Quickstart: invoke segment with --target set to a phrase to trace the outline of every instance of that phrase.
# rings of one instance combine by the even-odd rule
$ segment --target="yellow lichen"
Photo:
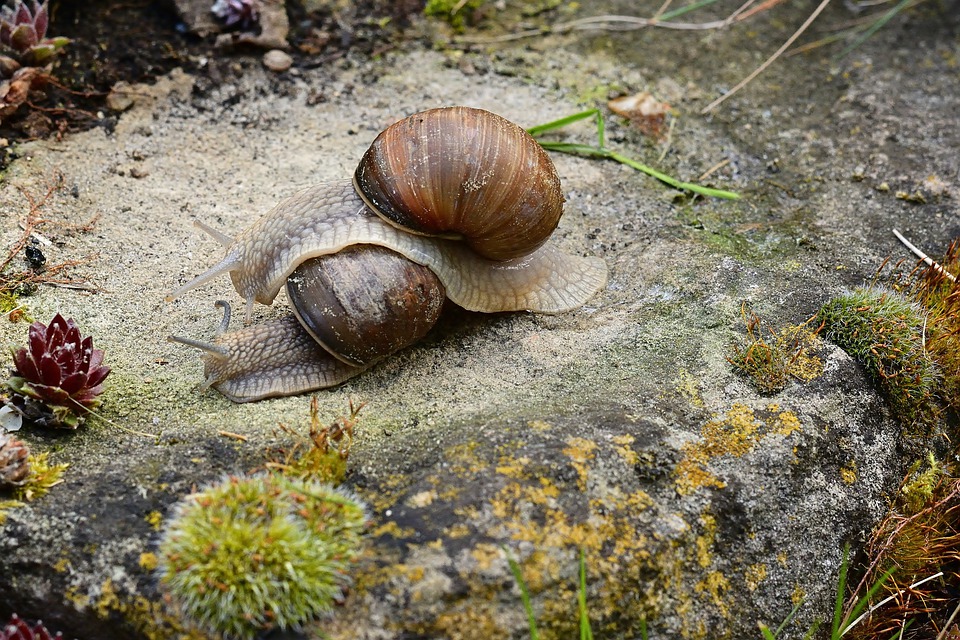
[[[748,566],[745,572],[744,577],[747,588],[751,591],[755,591],[761,582],[767,578],[767,566],[762,563],[758,563]]]
[[[632,466],[639,462],[639,455],[630,446],[636,440],[631,434],[625,434],[620,436],[616,436],[612,438],[613,442],[618,445],[615,450],[624,460],[628,464]]]
[[[697,557],[697,561],[700,567],[705,568],[709,567],[712,562],[712,550],[715,540],[717,525],[715,517],[710,514],[706,513],[701,516],[704,531],[702,535],[698,536],[696,540]]]
[[[856,462],[852,459],[840,469],[840,475],[844,483],[850,485],[854,484],[856,482],[858,475]]]
[[[798,606],[802,603],[806,601],[807,595],[806,591],[798,584],[796,584],[792,592],[791,597],[791,601],[794,606]]]
[[[477,564],[477,568],[481,571],[486,571],[492,566],[494,562],[501,560],[503,557],[503,551],[498,547],[491,544],[480,543],[473,548],[470,552],[471,556]]]
[[[155,510],[156,511],[152,511],[145,516],[145,520],[155,531],[159,531],[162,525],[163,520],[163,516],[160,512]]]
[[[406,502],[407,506],[414,508],[422,508],[431,505],[437,497],[437,492],[434,490],[428,490],[419,492],[409,497]]]
[[[563,449],[563,453],[571,459],[571,463],[578,474],[578,486],[581,491],[585,491],[587,487],[588,470],[589,462],[594,459],[597,446],[595,442],[579,437],[572,437],[567,439],[567,447]]]
[[[678,377],[672,381],[677,392],[688,400],[693,407],[699,408],[703,408],[705,404],[701,396],[699,386],[699,378],[694,376],[685,369],[680,369],[678,373]]]
[[[156,569],[158,565],[158,558],[156,554],[151,552],[145,552],[140,554],[138,563],[141,568],[148,572]]]
[[[500,457],[500,463],[495,469],[497,473],[506,476],[519,479],[527,475],[526,469],[527,465],[531,462],[529,458],[524,457],[514,458],[508,455],[504,455]]]
[[[688,495],[701,488],[708,487],[723,488],[727,485],[709,470],[710,461],[721,456],[740,457],[748,452],[771,433],[786,437],[802,429],[799,419],[792,411],[781,411],[779,405],[772,405],[758,417],[753,409],[741,403],[734,403],[722,418],[715,418],[707,422],[701,429],[699,440],[685,444],[682,448],[683,456],[674,469],[677,491],[682,495]]]
[[[707,574],[705,578],[696,585],[696,591],[709,594],[713,602],[717,607],[723,617],[729,617],[729,608],[723,594],[730,589],[729,580],[723,574],[718,571],[714,571]]]

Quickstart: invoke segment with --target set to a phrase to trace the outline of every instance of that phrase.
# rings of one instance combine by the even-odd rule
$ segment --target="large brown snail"
[[[382,358],[420,339],[435,323],[445,298],[468,310],[490,312],[527,310],[554,314],[579,307],[606,284],[606,268],[601,259],[568,255],[547,242],[562,215],[563,197],[555,168],[544,150],[522,128],[493,113],[463,106],[424,111],[393,124],[379,135],[360,161],[352,182],[330,182],[307,188],[283,201],[235,238],[198,224],[227,248],[224,260],[167,296],[171,300],[223,273],[229,273],[237,292],[245,299],[248,322],[254,301],[270,305],[284,284],[296,314],[227,333],[230,313],[227,303],[220,331],[211,344],[178,337],[170,339],[203,349],[206,383],[237,403],[301,393],[338,384]]]

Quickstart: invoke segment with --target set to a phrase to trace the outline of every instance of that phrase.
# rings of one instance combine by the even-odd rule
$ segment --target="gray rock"
[[[888,229],[894,224],[931,253],[942,251],[957,232],[954,194],[913,205],[874,188],[882,182],[904,189],[936,174],[955,195],[960,98],[947,65],[929,64],[952,46],[945,26],[932,25],[905,44],[896,25],[880,31],[836,75],[799,56],[782,62],[709,118],[698,110],[757,62],[728,32],[689,41],[665,32],[538,39],[475,59],[474,69],[510,71],[465,75],[440,52],[407,51],[372,61],[343,60],[288,81],[259,67],[221,84],[176,73],[139,93],[112,133],[98,130],[25,145],[0,186],[0,243],[11,247],[26,209],[22,190],[42,194],[55,167],[81,195],[54,194],[44,216],[70,225],[102,212],[94,233],[76,234],[52,224],[42,231],[58,242],[47,251],[50,262],[97,254],[96,262],[80,270],[104,291],[96,295],[50,287],[25,300],[35,318],[46,319],[59,309],[95,337],[113,369],[100,414],[75,434],[17,432],[30,446],[72,466],[49,495],[9,512],[0,532],[0,617],[14,610],[80,638],[176,638],[182,627],[165,605],[151,568],[162,519],[192,487],[264,464],[266,450],[291,443],[277,422],[306,429],[308,400],[300,396],[241,406],[195,389],[202,379],[198,354],[164,340],[171,333],[209,339],[220,320],[214,299],[238,300],[226,276],[172,303],[162,296],[222,257],[222,247],[191,229],[195,218],[235,235],[287,194],[319,180],[345,177],[376,133],[398,117],[427,107],[458,103],[488,108],[529,127],[579,110],[579,96],[670,85],[679,118],[666,153],[615,119],[608,121],[609,146],[687,180],[728,159],[709,181],[745,194],[740,202],[691,200],[615,163],[554,154],[568,201],[556,242],[569,251],[601,256],[612,271],[608,287],[582,311],[554,316],[515,314],[487,317],[452,309],[427,339],[334,390],[318,394],[325,421],[345,412],[348,398],[365,402],[347,483],[370,502],[374,519],[369,548],[342,607],[306,634],[336,638],[525,638],[526,619],[506,554],[519,561],[545,638],[570,638],[576,621],[578,553],[585,552],[588,608],[597,638],[634,638],[645,616],[653,638],[758,638],[757,620],[778,625],[799,598],[807,600],[785,637],[798,638],[815,617],[830,617],[843,543],[859,546],[883,514],[887,496],[917,454],[856,362],[828,343],[811,348],[824,370],[809,382],[792,380],[778,396],[762,397],[725,360],[742,334],[744,301],[775,327],[803,323],[828,297],[870,278],[885,255],[904,256]],[[2,342],[22,343],[27,326],[3,322]],[[557,138],[590,143],[596,133],[582,123]],[[282,314],[283,302],[257,309],[255,323]],[[115,173],[133,159],[143,167],[138,181]],[[785,34],[770,33],[764,42],[775,48]]]

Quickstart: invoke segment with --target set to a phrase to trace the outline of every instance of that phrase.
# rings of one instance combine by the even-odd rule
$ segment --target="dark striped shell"
[[[419,340],[430,330],[439,317],[445,298],[444,288],[432,271],[388,249],[373,245],[354,245],[336,253],[312,258],[301,263],[287,280],[287,293],[294,311],[301,324],[321,346],[341,361],[356,366],[366,366]]]
[[[399,121],[381,133],[363,156],[355,173],[354,184],[365,203],[380,216],[399,227],[421,234],[462,239],[479,255],[492,260],[506,260],[526,255],[542,245],[555,229],[563,210],[563,198],[559,178],[552,162],[537,142],[519,126],[491,112],[467,107],[450,107],[424,111]]]

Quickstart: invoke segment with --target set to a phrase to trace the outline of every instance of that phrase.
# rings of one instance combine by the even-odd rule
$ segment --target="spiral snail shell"
[[[559,179],[547,154],[522,128],[493,113],[466,107],[451,107],[416,113],[383,131],[364,155],[351,182],[328,182],[304,189],[280,203],[234,239],[201,223],[197,224],[226,247],[226,256],[215,266],[168,295],[168,301],[227,272],[245,302],[248,323],[254,301],[270,305],[285,284],[295,315],[228,332],[229,306],[219,333],[211,344],[174,336],[170,339],[203,349],[207,384],[237,403],[296,393],[337,385],[385,356],[421,338],[435,322],[445,298],[468,310],[490,312],[526,310],[554,314],[580,307],[606,283],[606,266],[598,259],[567,255],[547,241],[562,215],[563,199]]]

